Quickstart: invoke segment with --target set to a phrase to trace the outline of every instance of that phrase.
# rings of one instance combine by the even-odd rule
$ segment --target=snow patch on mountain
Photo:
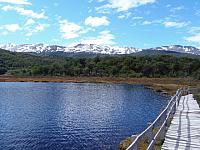
[[[161,50],[168,51],[172,51],[181,53],[185,53],[197,55],[200,55],[200,49],[199,49],[195,47],[189,46],[175,45],[171,45],[169,46],[163,46],[154,48],[150,48],[150,50],[156,50],[163,51]]]
[[[14,44],[10,43],[12,44],[0,45],[0,48],[11,51],[16,52],[34,52],[38,53],[49,52],[59,52],[57,51],[72,53],[79,53],[84,52],[88,53],[107,54],[128,54],[135,53],[141,51],[141,49],[139,49],[131,47],[114,47],[102,45],[90,44],[79,44],[74,46],[68,47],[55,45],[37,44],[26,44],[18,45]]]
[[[182,53],[187,53],[191,54],[200,55],[200,49],[190,46],[173,45],[167,46],[163,46],[154,48],[146,49],[140,49],[132,47],[123,47],[111,46],[92,44],[78,44],[74,46],[61,46],[57,45],[37,44],[26,44],[18,45],[10,43],[11,44],[0,45],[0,48],[11,51],[16,52],[25,52],[44,53],[60,52],[75,53],[86,53],[105,54],[111,55],[118,54],[128,54],[135,53],[139,52],[143,50],[151,50],[168,51],[172,51]]]

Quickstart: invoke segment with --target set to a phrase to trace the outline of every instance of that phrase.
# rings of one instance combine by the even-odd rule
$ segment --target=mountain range
[[[196,55],[200,55],[200,49],[190,46],[175,45],[167,46],[156,47],[154,48],[142,49],[131,47],[116,47],[103,45],[89,44],[78,44],[74,46],[67,47],[67,46],[52,45],[42,44],[26,44],[18,45],[10,43],[11,44],[0,45],[0,48],[14,52],[23,52],[28,53],[45,54],[57,53],[68,54],[92,54],[111,55],[117,55],[130,54],[134,55],[137,54],[155,52],[155,51],[158,53],[162,52],[166,53],[167,52],[171,53],[172,52]]]

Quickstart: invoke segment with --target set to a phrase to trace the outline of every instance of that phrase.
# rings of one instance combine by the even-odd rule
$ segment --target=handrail
[[[148,147],[147,150],[153,150],[156,142],[160,137],[161,142],[162,141],[164,141],[164,137],[167,129],[170,123],[170,119],[172,118],[176,111],[177,107],[178,107],[181,96],[186,92],[188,92],[188,90],[181,88],[183,89],[178,89],[176,93],[171,99],[166,107],[159,115],[151,125],[146,128],[143,132],[136,137],[132,143],[127,149],[128,150],[137,150],[139,149],[139,145],[142,139],[147,143],[148,143]],[[155,133],[153,132],[155,132],[154,129],[160,129]]]

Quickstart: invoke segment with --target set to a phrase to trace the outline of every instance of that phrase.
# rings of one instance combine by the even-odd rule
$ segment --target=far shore
[[[0,78],[0,82],[59,82],[70,83],[68,82],[79,83],[119,83],[136,84],[140,84],[144,85],[149,88],[151,88],[158,92],[162,92],[171,95],[173,95],[178,88],[185,86],[191,86],[195,87],[200,86],[200,81],[198,80],[193,80],[189,78],[131,78],[111,77],[59,77],[39,76],[35,77],[31,76],[17,76],[5,75],[1,75]]]

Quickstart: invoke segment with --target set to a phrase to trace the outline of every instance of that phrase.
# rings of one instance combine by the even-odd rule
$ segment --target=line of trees
[[[89,76],[108,77],[186,77],[191,76],[200,79],[200,60],[196,59],[186,58],[179,58],[171,56],[143,57],[134,57],[127,56],[123,57],[107,57],[85,58],[61,58],[64,60],[60,61],[57,60],[62,59],[58,58],[52,61],[43,62],[40,60],[36,63],[29,61],[29,65],[27,66],[26,62],[20,62],[19,64],[13,61],[14,65],[11,62],[10,65],[6,67],[6,64],[0,61],[0,74],[4,74],[7,71],[15,75],[19,75],[42,76],[86,76],[91,77]]]
[[[4,61],[0,59],[0,75],[3,74],[5,74],[7,71],[7,69],[6,69]]]
[[[85,76],[92,77],[90,76],[101,77],[186,77],[190,76],[200,80],[200,60],[186,57],[178,57],[167,55],[162,55],[151,57],[145,56],[141,57],[127,56],[119,57],[109,56],[105,57],[85,58],[77,58],[55,57],[42,57],[21,53],[16,53],[0,50],[0,74],[11,74],[15,75],[38,76]]]
[[[178,58],[170,56],[146,57],[131,57],[127,56],[125,57],[97,57],[92,59],[80,58],[81,59],[66,58],[63,64],[54,63],[50,65],[42,66],[34,66],[31,70],[31,75],[40,75],[63,76],[97,76],[101,77],[105,76],[118,77],[143,77],[141,76],[150,77],[182,77],[193,76],[199,79],[200,67],[200,61],[196,59],[186,58]]]

